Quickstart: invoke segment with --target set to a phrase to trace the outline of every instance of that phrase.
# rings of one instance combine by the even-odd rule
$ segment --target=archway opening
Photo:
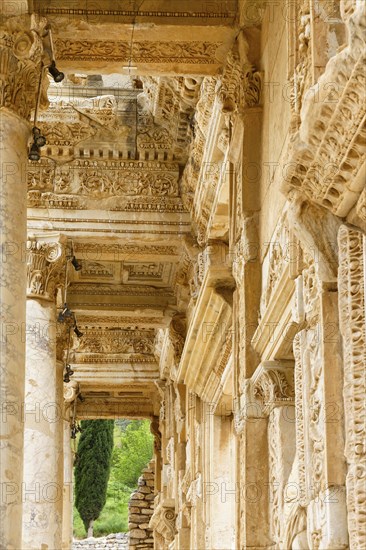
[[[150,421],[146,419],[130,419],[124,418],[113,420],[85,420],[80,423],[81,432],[77,434],[74,447],[74,456],[73,549],[90,548],[91,535],[94,539],[102,539],[95,544],[110,544],[111,548],[128,548],[129,532],[141,540],[151,539],[151,532],[148,527],[148,519],[153,512],[145,512],[153,508],[154,492],[153,436],[150,430]],[[102,468],[98,461],[108,461],[108,454],[99,446],[109,444],[106,440],[106,432],[111,429],[112,421],[113,446],[109,458],[109,471],[106,462]],[[105,503],[101,508],[99,515],[92,522],[91,528],[88,529],[90,510],[100,508],[100,491],[103,491],[103,484],[106,485],[105,496]],[[102,438],[98,434],[98,429],[103,431]],[[107,479],[99,479],[107,475]]]

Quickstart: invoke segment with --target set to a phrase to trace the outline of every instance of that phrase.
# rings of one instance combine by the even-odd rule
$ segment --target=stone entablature
[[[20,411],[25,398],[30,411],[40,402],[62,404],[62,388],[66,404],[61,424],[34,421],[27,414],[25,431],[18,414],[3,415],[1,465],[6,483],[55,483],[72,480],[70,460],[63,476],[61,457],[71,457],[69,420],[76,423],[83,418],[149,417],[154,438],[155,472],[145,471],[130,504],[131,546],[168,550],[248,548],[358,549],[365,546],[365,443],[365,330],[365,287],[364,90],[365,0],[269,2],[245,0],[231,4],[203,0],[202,12],[193,0],[177,0],[176,12],[158,11],[160,0],[146,0],[139,7],[106,0],[78,8],[51,0],[46,5],[32,3],[50,16],[58,67],[66,73],[65,85],[51,85],[51,107],[37,119],[47,141],[40,161],[26,168],[29,127],[42,58],[42,33],[49,23],[37,17],[5,18],[0,43],[3,85],[1,129],[4,170],[1,191],[6,262],[1,263],[6,332],[1,351],[7,366],[0,371],[6,398]],[[71,502],[20,502],[16,491],[1,502],[5,517],[4,546],[11,548],[38,546],[70,548]],[[71,364],[74,379],[62,387],[64,349],[69,348],[65,328],[54,332],[61,295],[78,320],[81,337],[72,336]],[[65,234],[75,256],[63,272],[64,257],[51,233]],[[28,263],[20,252],[26,250],[26,186],[28,190]],[[123,93],[113,92],[112,71],[118,72]],[[46,323],[50,339],[29,329]],[[67,273],[67,283],[56,304],[55,290]],[[47,529],[34,522],[49,517]],[[26,340],[16,328],[26,326]],[[12,9],[24,2],[5,2]]]
[[[294,193],[320,205],[343,218],[349,216],[352,223],[364,229],[366,223],[364,209],[356,203],[363,200],[360,193],[364,190],[365,168],[364,126],[365,112],[364,92],[365,88],[365,75],[363,69],[365,61],[365,37],[364,6],[362,2],[353,1],[351,10],[343,9],[342,15],[348,31],[348,44],[330,60],[315,86],[309,89],[303,99],[300,130],[288,159],[289,170],[281,189],[289,196]]]

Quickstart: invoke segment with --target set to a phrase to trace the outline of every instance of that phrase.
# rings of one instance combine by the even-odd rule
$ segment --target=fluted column
[[[29,16],[22,18],[8,18],[0,28],[0,155],[1,163],[0,170],[1,264],[0,268],[1,338],[1,361],[0,378],[2,410],[0,418],[1,471],[2,495],[1,501],[0,542],[1,547],[13,550],[21,548],[22,501],[21,490],[23,463],[23,433],[22,410],[24,395],[25,342],[24,335],[26,296],[26,266],[24,253],[26,240],[26,190],[27,143],[30,133],[29,115],[35,104],[40,72],[42,45],[40,34],[44,21]]]
[[[57,236],[51,235],[40,240],[34,237],[30,238],[27,243],[27,303],[26,368],[24,419],[25,428],[24,441],[23,539],[21,548],[36,550],[43,548],[55,550],[62,548],[63,475],[63,433],[64,429],[63,408],[63,363],[56,360],[56,311],[55,294],[56,288],[64,272],[64,259],[63,248]]]

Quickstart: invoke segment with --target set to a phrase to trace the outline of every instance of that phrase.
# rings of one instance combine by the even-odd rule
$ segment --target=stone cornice
[[[227,176],[229,165],[228,153],[230,148],[229,117],[233,118],[245,108],[255,108],[261,103],[262,75],[247,60],[241,61],[236,44],[228,56],[223,76],[215,82],[210,79],[204,80],[201,90],[201,97],[197,105],[197,129],[191,152],[191,160],[188,164],[183,175],[182,184],[187,194],[194,189],[194,200],[188,205],[191,209],[193,219],[197,227],[198,241],[202,244],[207,241],[210,228],[212,226],[220,189],[224,187]],[[188,197],[183,197],[186,202]]]
[[[230,347],[232,307],[230,301],[234,284],[229,267],[225,262],[227,255],[227,247],[223,244],[216,243],[213,247],[207,247],[203,256],[204,262],[201,277],[202,281],[197,300],[193,317],[190,324],[176,377],[177,381],[183,382],[199,396],[212,401],[220,384],[223,372],[221,361],[217,361],[218,357],[224,359],[220,355],[226,345]]]
[[[304,97],[301,113],[301,123],[299,132],[295,137],[291,152],[286,163],[289,168],[281,189],[289,198],[294,194],[322,206],[341,218],[346,218],[357,203],[364,185],[366,154],[364,144],[365,136],[364,123],[366,115],[365,106],[365,89],[366,85],[364,69],[365,59],[365,33],[364,6],[362,2],[356,5],[347,15],[346,20],[350,38],[347,47],[331,58],[317,84],[308,90]],[[356,216],[352,216],[352,223],[362,227],[366,227],[365,209],[359,208]]]

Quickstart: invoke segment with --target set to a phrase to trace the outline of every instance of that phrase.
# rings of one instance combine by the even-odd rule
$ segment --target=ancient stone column
[[[51,235],[40,240],[35,237],[28,238],[27,247],[27,309],[26,342],[26,370],[24,416],[25,431],[24,436],[23,532],[22,549],[35,549],[45,548],[60,549],[62,545],[63,477],[63,433],[64,429],[63,408],[63,363],[56,360],[56,314],[55,291],[64,270],[63,248],[57,236]]]
[[[63,422],[63,469],[63,504],[62,527],[62,548],[67,550],[71,548],[73,535],[73,512],[72,508],[73,498],[73,487],[72,483],[73,481],[72,477],[73,469],[73,457],[71,447],[71,440],[70,438],[71,434],[69,421],[65,420]]]
[[[1,390],[2,412],[0,424],[1,446],[1,479],[2,485],[0,538],[2,547],[17,550],[21,547],[21,519],[22,515],[21,490],[23,463],[23,425],[21,415],[24,393],[25,340],[22,333],[25,325],[26,283],[25,243],[26,239],[26,182],[27,142],[31,134],[31,127],[28,121],[31,111],[35,104],[41,68],[42,42],[40,37],[43,21],[25,15],[23,18],[8,18],[0,28],[0,80],[2,92],[0,96],[0,156],[1,160],[0,181],[1,251],[1,345]]]

